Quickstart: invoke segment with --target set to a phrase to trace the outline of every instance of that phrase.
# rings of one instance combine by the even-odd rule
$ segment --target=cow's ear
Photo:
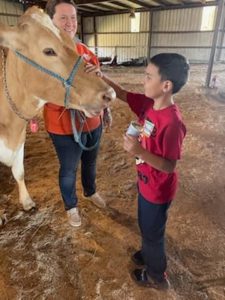
[[[22,39],[21,32],[21,28],[17,27],[18,26],[12,27],[2,24],[0,24],[0,45],[4,47],[9,48],[13,50],[17,50],[22,49],[26,46],[25,45]]]

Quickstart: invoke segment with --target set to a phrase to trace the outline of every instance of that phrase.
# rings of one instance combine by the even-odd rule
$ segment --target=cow
[[[102,79],[95,75],[86,73],[82,59],[76,54],[74,42],[68,35],[54,26],[49,16],[37,7],[31,7],[21,16],[17,26],[11,27],[1,24],[0,29],[0,147],[0,162],[10,167],[13,175],[19,187],[19,200],[26,212],[36,206],[27,190],[24,179],[24,146],[26,134],[26,128],[27,122],[35,116],[44,104],[50,102],[61,106],[82,111],[89,117],[97,115],[115,98],[115,92]]]

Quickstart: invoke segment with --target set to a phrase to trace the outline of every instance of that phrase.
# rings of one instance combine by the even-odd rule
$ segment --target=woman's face
[[[73,5],[65,3],[61,3],[55,6],[55,13],[53,17],[53,21],[54,25],[63,30],[73,39],[77,31],[77,13],[75,8]]]

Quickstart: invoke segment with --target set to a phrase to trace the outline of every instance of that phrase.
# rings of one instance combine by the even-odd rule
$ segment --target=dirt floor
[[[215,66],[218,88],[206,90],[202,87],[205,79],[206,66],[194,65],[191,69],[190,83],[174,98],[181,108],[188,132],[184,145],[182,160],[178,164],[180,179],[179,191],[170,210],[166,237],[168,258],[168,273],[172,287],[169,291],[163,292],[137,287],[132,281],[129,274],[134,267],[130,260],[130,255],[140,246],[140,236],[137,224],[136,209],[136,177],[134,160],[122,149],[122,136],[128,124],[134,117],[127,107],[118,100],[112,105],[113,127],[111,131],[104,133],[99,156],[97,182],[98,190],[107,202],[107,208],[103,211],[82,198],[82,190],[79,177],[78,184],[79,206],[82,217],[82,228],[74,229],[68,225],[57,183],[58,162],[52,144],[40,121],[41,129],[36,135],[28,132],[25,155],[25,165],[27,186],[38,207],[36,212],[24,213],[18,202],[18,191],[9,169],[0,164],[0,209],[4,209],[9,220],[7,224],[0,229],[0,300],[27,299],[82,300],[168,300],[172,299],[203,300],[225,300],[225,137],[225,95],[222,84],[225,79],[225,65]],[[144,68],[133,68],[119,67],[106,70],[111,76],[129,90],[142,91],[142,81]]]

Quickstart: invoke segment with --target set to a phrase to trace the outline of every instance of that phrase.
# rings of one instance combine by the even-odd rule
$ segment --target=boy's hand
[[[91,74],[95,73],[98,77],[102,78],[102,73],[99,66],[88,63],[85,65],[85,72],[90,74],[93,73]]]
[[[129,135],[124,135],[124,139],[123,148],[132,155],[134,156],[138,156],[142,151],[143,149],[138,140],[138,137],[136,137]]]

